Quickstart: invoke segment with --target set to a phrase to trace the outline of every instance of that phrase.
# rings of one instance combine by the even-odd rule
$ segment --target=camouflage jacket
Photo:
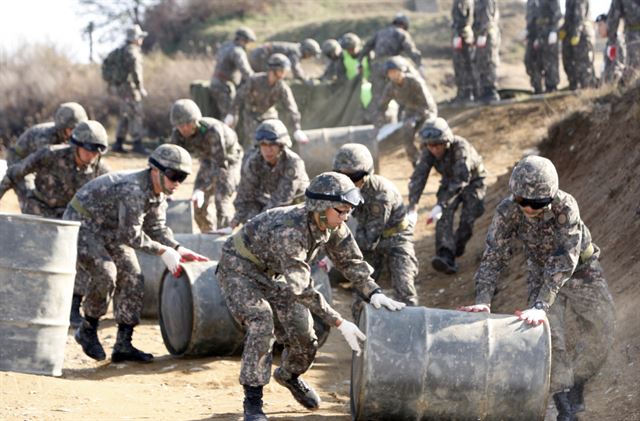
[[[437,117],[437,105],[426,84],[423,78],[413,72],[406,72],[403,83],[399,85],[390,81],[386,84],[383,95],[378,107],[377,121],[382,121],[386,110],[391,100],[394,100],[403,107],[406,118],[414,118],[418,120],[424,120]]]
[[[257,72],[266,72],[268,68],[267,62],[270,56],[277,53],[281,53],[288,57],[291,63],[291,68],[294,78],[304,80],[305,78],[304,72],[301,66],[302,52],[299,43],[277,41],[272,42],[266,43],[252,50],[249,55],[249,61],[253,69]]]
[[[425,148],[411,176],[409,184],[409,206],[413,207],[417,205],[427,182],[431,168],[434,167],[442,175],[441,184],[437,194],[438,203],[444,207],[451,203],[462,191],[465,187],[474,182],[483,183],[486,173],[481,157],[473,146],[465,139],[459,136],[455,136],[453,141],[440,160],[437,159]]]
[[[406,215],[406,210],[402,196],[394,184],[384,177],[375,174],[369,176],[360,191],[365,202],[356,208],[353,213],[358,222],[355,237],[361,250],[368,251],[374,250],[381,238],[386,237],[404,232],[407,227],[402,228]]]
[[[525,14],[526,23],[527,39],[531,41],[536,39],[537,35],[537,19],[539,4],[539,0],[527,0],[526,5],[526,16]]]
[[[280,206],[284,206],[292,204],[294,200],[303,197],[305,190],[309,183],[309,179],[303,161],[296,153],[285,147],[282,152],[276,165],[272,167],[264,160],[258,148],[253,149],[249,154],[243,165],[241,178],[234,204],[236,209],[236,214],[234,218],[234,223],[244,223],[251,218],[265,210]]]
[[[470,33],[473,24],[474,14],[474,0],[454,0],[453,2],[451,15],[452,17],[452,27],[454,35],[456,35],[466,39]]]
[[[213,77],[224,82],[231,81],[237,86],[242,81],[250,77],[254,72],[248,60],[247,54],[244,48],[238,45],[233,41],[228,41],[221,46],[216,55],[216,64]]]
[[[285,82],[281,80],[270,86],[268,82],[268,77],[266,73],[257,73],[250,77],[246,82],[241,85],[233,102],[230,111],[237,119],[241,104],[246,111],[260,120],[267,118],[277,118],[277,113],[275,113],[274,105],[278,104],[288,113],[295,130],[299,130],[301,118],[296,101],[290,88]]]
[[[346,69],[344,62],[343,56],[341,53],[340,56],[335,59],[329,59],[328,58],[329,62],[324,72],[320,78],[320,80],[325,81],[338,81],[338,82],[347,80]]]
[[[9,167],[5,176],[0,185],[0,198],[10,188],[14,187],[16,183],[21,182],[27,174],[35,173],[35,190],[28,192],[51,209],[60,208],[60,216],[65,208],[78,189],[91,180],[108,172],[108,168],[99,160],[95,163],[82,168],[77,166],[75,160],[76,147],[68,145],[55,145],[46,148],[42,148],[18,163]]]
[[[166,211],[167,207],[166,196],[162,193],[156,195],[153,190],[150,169],[134,171],[123,171],[106,174],[95,179],[86,184],[78,191],[69,205],[75,209],[82,217],[82,226],[103,237],[105,241],[117,245],[125,245],[147,253],[157,255],[164,249],[162,245],[174,247],[179,244],[174,240],[172,231],[166,226]]]
[[[535,17],[534,17],[536,29],[536,36],[540,38],[546,43],[546,38],[551,31],[558,31],[562,17],[562,15],[559,0],[538,0],[537,5]]]
[[[132,43],[127,43],[124,49],[123,60],[119,63],[126,68],[125,69],[128,74],[126,82],[121,86],[118,87],[120,91],[125,90],[125,91],[138,92],[144,89],[143,76],[143,55],[140,46]]]
[[[614,45],[617,35],[619,23],[621,18],[625,20],[625,33],[632,32],[636,33],[640,31],[640,2],[637,0],[612,0],[607,19],[608,36],[610,45]]]
[[[474,7],[472,29],[476,37],[482,35],[493,34],[499,30],[499,18],[500,20],[498,5],[498,0],[475,0]]]
[[[379,287],[371,277],[373,270],[364,260],[361,252],[350,231],[344,223],[334,230],[321,231],[313,219],[313,213],[308,211],[303,204],[272,209],[257,216],[247,223],[239,232],[247,249],[264,266],[259,270],[276,274],[265,287],[278,289],[309,308],[314,313],[334,327],[336,320],[341,319],[340,315],[327,304],[321,294],[314,290],[310,275],[309,263],[314,259],[320,249],[324,248],[339,271],[354,284],[354,288],[367,298]],[[242,256],[234,246],[233,236],[225,243],[224,250]],[[255,264],[247,261],[248,266],[255,268]]]
[[[593,36],[593,25],[590,19],[589,10],[589,0],[566,0],[565,7],[564,23],[562,28],[566,33],[567,40],[568,39],[585,33]]]
[[[221,168],[228,169],[232,164],[240,162],[244,151],[238,141],[235,131],[220,121],[210,117],[203,117],[197,123],[198,127],[196,132],[191,138],[184,138],[176,128],[173,129],[170,143],[173,143],[183,147],[191,153],[198,153],[200,160],[200,167],[194,185],[194,189],[205,190],[219,174]]]
[[[552,305],[559,290],[571,277],[578,266],[598,258],[599,250],[591,242],[591,233],[580,218],[578,204],[571,195],[560,190],[551,205],[545,209],[539,218],[527,218],[511,196],[506,198],[498,205],[487,235],[486,246],[480,265],[475,275],[476,293],[476,303],[490,304],[496,289],[496,285],[502,272],[507,266],[512,253],[513,240],[517,238],[523,245],[529,273],[528,280],[529,294],[532,302],[539,301]],[[591,248],[594,252],[589,253],[585,262],[580,262],[580,255]]]
[[[61,136],[60,131],[55,128],[55,122],[47,122],[38,124],[30,128],[19,137],[15,144],[8,148],[7,159],[7,164],[10,166],[17,163],[39,149],[52,145],[66,143],[65,139]]]
[[[372,51],[375,53],[375,60],[379,61],[384,60],[389,57],[404,54],[411,58],[419,68],[421,64],[421,53],[417,48],[411,36],[408,32],[401,28],[391,25],[376,32],[373,37],[366,42],[363,47],[358,56],[360,60],[369,56]]]

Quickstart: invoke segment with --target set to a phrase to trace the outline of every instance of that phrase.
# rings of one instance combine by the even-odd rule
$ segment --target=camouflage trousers
[[[402,130],[401,135],[405,152],[408,158],[412,163],[414,168],[421,154],[415,142],[416,136],[425,120],[422,114],[417,115],[417,114],[407,112],[402,117],[404,125],[401,130]],[[433,119],[437,116],[432,113]]]
[[[236,95],[236,86],[230,81],[222,81],[215,76],[210,83],[210,92],[219,112],[219,116],[212,116],[222,119],[228,114],[231,109],[231,105]]]
[[[84,295],[83,308],[85,316],[99,318],[106,314],[112,295],[114,303],[113,307],[116,324],[138,325],[143,305],[144,285],[144,279],[134,249],[128,246],[109,241],[100,234],[95,226],[89,221],[84,220],[73,208],[68,207],[64,215],[64,219],[82,221],[78,239],[78,248],[76,284],[74,288],[74,294]]]
[[[468,99],[474,94],[476,84],[473,69],[473,62],[474,46],[462,41],[462,48],[458,50],[454,49],[452,55],[455,81],[457,88],[457,97]]]
[[[613,301],[603,274],[602,268],[597,258],[593,258],[591,262],[578,268],[571,278],[560,290],[548,313],[552,341],[551,392],[555,393],[571,387],[577,383],[584,383],[596,374],[604,363],[614,340],[615,310]],[[575,334],[575,338],[568,338],[569,331]],[[528,304],[533,305],[534,296]]]
[[[229,226],[235,214],[235,208],[233,202],[233,196],[240,181],[241,161],[231,164],[228,169],[221,168],[218,174],[211,183],[204,191],[204,202],[202,207],[194,206],[194,219],[201,232],[210,232],[220,228]]]
[[[557,89],[559,82],[559,53],[558,42],[551,45],[547,44],[547,38],[546,36],[536,40],[532,39],[528,40],[525,55],[525,65],[527,73],[530,78],[530,82],[536,93],[540,93]]]
[[[462,191],[453,202],[443,208],[443,212],[441,218],[436,225],[436,253],[440,253],[444,249],[450,251],[454,256],[458,247],[464,247],[472,235],[474,222],[478,218],[484,213],[484,199],[486,192],[486,186],[483,179],[473,181],[466,187]],[[462,204],[462,209],[460,214],[458,229],[454,232],[454,217],[457,210]]]
[[[485,47],[476,47],[473,59],[474,73],[477,77],[477,82],[478,94],[482,95],[488,91],[496,90],[497,70],[500,60],[499,51],[501,39],[500,33],[498,29],[489,30]]]
[[[625,39],[627,46],[627,62],[624,73],[623,80],[628,83],[636,78],[640,77],[640,30],[625,30]]]
[[[241,385],[260,386],[269,384],[272,361],[272,348],[275,338],[285,346],[281,356],[281,367],[290,374],[301,375],[309,369],[314,360],[318,346],[312,315],[306,307],[299,303],[291,301],[291,297],[277,290],[277,282],[242,258],[224,251],[217,270],[218,279],[227,305],[234,318],[246,331],[239,381]]]
[[[562,42],[562,59],[564,69],[569,81],[569,88],[573,90],[580,88],[594,87],[595,83],[593,60],[594,45],[592,36],[588,34],[582,33],[579,42],[575,47],[571,45],[569,35]]]
[[[144,124],[143,126],[144,114],[140,94],[127,86],[116,88],[117,95],[119,99],[119,109],[120,117],[116,131],[116,138],[121,139],[126,139],[128,132],[133,140],[142,140],[144,133]]]

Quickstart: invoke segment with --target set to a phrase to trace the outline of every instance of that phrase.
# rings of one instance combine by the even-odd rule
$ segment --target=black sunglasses
[[[549,205],[553,200],[553,198],[535,199],[527,199],[516,195],[515,199],[516,203],[522,207],[529,207],[535,210],[541,209]]]
[[[178,182],[183,183],[188,176],[188,173],[163,166],[163,165],[153,158],[149,158],[149,162],[160,170],[170,181],[174,182]]]
[[[106,146],[100,144],[96,144],[84,143],[85,144],[80,144],[79,146],[88,151],[93,152],[98,152],[102,154],[107,150]]]
[[[333,209],[339,216],[350,215],[352,212],[354,208],[352,208],[348,210],[341,210],[337,208],[334,207]]]
[[[347,176],[351,181],[355,183],[358,182],[368,175],[369,173],[365,171],[355,171],[357,172],[350,173],[340,172],[343,174]]]

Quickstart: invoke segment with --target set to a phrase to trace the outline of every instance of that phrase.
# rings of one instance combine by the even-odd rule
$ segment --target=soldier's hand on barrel
[[[194,202],[197,208],[202,208],[202,207],[204,203],[204,193],[201,189],[197,189],[193,191],[192,199],[190,199]]]
[[[182,267],[180,265],[181,256],[179,252],[174,249],[170,247],[166,247],[164,251],[161,255],[161,259],[166,266],[168,270],[172,273],[174,277],[179,277],[182,271]]]
[[[230,114],[227,114],[224,118],[224,123],[228,126],[232,128],[234,128],[235,124],[235,119],[234,115]]]
[[[295,141],[301,144],[305,144],[309,142],[309,140],[305,132],[301,130],[296,130],[293,134]]]
[[[472,312],[485,312],[490,313],[490,306],[486,304],[477,304],[473,305],[459,307],[457,310],[459,311]]]
[[[536,326],[540,325],[544,322],[546,318],[546,314],[545,310],[535,308],[532,308],[522,311],[519,310],[514,313],[519,319],[524,321],[529,324]]]
[[[181,259],[180,258],[181,262],[194,261],[210,261],[207,257],[197,253],[185,247],[181,246],[179,246],[177,250],[180,255]]]
[[[391,311],[395,311],[400,310],[406,306],[406,304],[402,302],[396,301],[392,299],[381,293],[375,293],[370,297],[370,302],[376,309],[380,309],[383,306]]]
[[[362,332],[359,329],[354,323],[344,320],[339,320],[336,324],[337,328],[341,333],[350,347],[356,354],[358,357],[361,353],[361,348],[359,344],[358,340],[362,341],[366,341],[366,335]]]

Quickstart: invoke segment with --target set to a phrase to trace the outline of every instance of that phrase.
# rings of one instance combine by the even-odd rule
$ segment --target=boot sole
[[[124,356],[120,356],[117,354],[112,354],[111,356],[111,360],[113,363],[117,363],[126,362],[128,361],[141,363],[146,364],[153,362],[154,358],[153,357],[147,360],[133,357]]]
[[[448,264],[444,260],[437,256],[432,259],[431,264],[432,262],[432,267],[437,271],[447,274],[453,274],[457,273],[457,269],[452,267]]]

